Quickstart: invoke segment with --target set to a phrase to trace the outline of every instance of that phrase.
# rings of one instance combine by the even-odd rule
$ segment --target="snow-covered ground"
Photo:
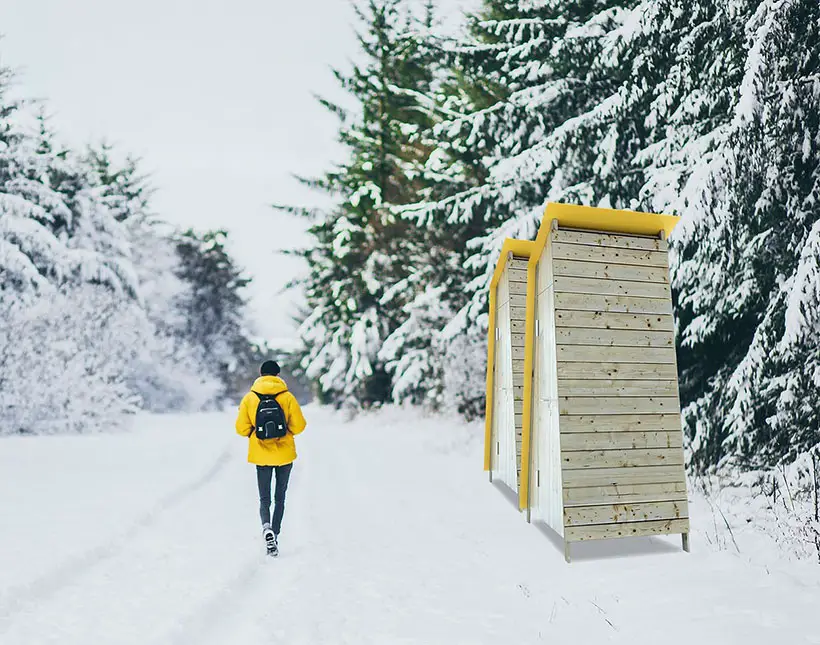
[[[692,500],[692,554],[681,552],[679,537],[623,540],[575,545],[571,566],[547,533],[525,523],[503,490],[488,483],[481,469],[481,432],[479,426],[392,409],[347,422],[331,410],[307,408],[309,427],[299,440],[300,457],[293,475],[278,561],[265,558],[259,533],[254,471],[245,461],[245,441],[233,433],[233,414],[141,417],[133,433],[105,435],[0,439],[0,641],[3,645],[162,644],[481,643],[624,643],[683,644],[820,643],[820,566],[782,560],[761,534],[737,532],[738,548],[718,550],[714,515],[705,501]]]

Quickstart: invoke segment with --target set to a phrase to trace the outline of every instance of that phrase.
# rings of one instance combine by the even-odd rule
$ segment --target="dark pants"
[[[277,536],[280,532],[284,512],[287,487],[293,464],[282,465],[284,466],[257,466],[257,476],[260,504],[260,517],[262,524],[271,523],[273,531]],[[274,510],[272,519],[270,514],[271,498],[271,489],[272,475],[275,470]]]

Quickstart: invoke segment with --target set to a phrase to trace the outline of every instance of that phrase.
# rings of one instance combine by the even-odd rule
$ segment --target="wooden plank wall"
[[[569,541],[664,533],[689,533],[673,321],[666,241],[650,238],[561,230],[551,233],[554,275],[557,365],[565,537]]]
[[[517,471],[517,480],[520,486],[522,465],[523,419],[525,336],[526,303],[528,258],[515,256],[507,262],[507,270],[510,306],[511,349],[513,364],[513,379],[516,459]]]

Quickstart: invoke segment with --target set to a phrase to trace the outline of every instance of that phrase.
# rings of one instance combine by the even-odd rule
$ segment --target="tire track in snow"
[[[300,461],[288,495],[288,508],[286,512],[283,551],[279,558],[272,560],[261,553],[261,542],[250,548],[260,548],[259,557],[242,562],[232,577],[227,578],[219,590],[204,599],[182,617],[175,628],[161,641],[168,645],[220,645],[230,642],[241,642],[249,645],[270,642],[294,645],[346,644],[369,645],[372,641],[351,628],[350,618],[338,609],[338,582],[332,578],[350,572],[334,515],[327,512],[339,507],[341,498],[358,505],[360,496],[351,489],[352,484],[362,484],[351,462],[325,446],[311,457]],[[333,481],[336,487],[330,495],[327,481]],[[318,607],[323,608],[320,616],[315,612]]]
[[[75,557],[52,571],[28,583],[12,587],[0,595],[0,634],[6,632],[13,617],[28,606],[50,599],[88,572],[121,554],[126,546],[156,523],[158,518],[184,501],[209,483],[223,471],[232,457],[232,446],[228,443],[206,472],[195,480],[181,486],[164,497],[154,506],[143,514],[125,530],[108,541]]]
[[[181,621],[168,640],[169,645],[189,645],[196,642],[200,645],[212,642],[227,642],[223,639],[215,640],[217,636],[226,626],[226,616],[233,616],[249,605],[250,592],[255,589],[255,582],[265,568],[265,562],[261,559],[269,556],[259,556],[247,562],[231,580]]]
[[[325,491],[312,475],[315,465],[307,460],[298,463],[298,485],[292,485],[288,493],[288,509],[285,519],[285,535],[292,539],[285,542],[283,554],[273,560],[262,553],[262,544],[254,539],[252,550],[260,549],[258,556],[245,560],[232,577],[185,615],[162,642],[168,645],[221,645],[228,642],[256,643],[271,642],[317,645],[328,641],[321,637],[322,627],[311,620],[305,620],[304,603],[318,603],[324,606],[330,606],[319,588],[302,589],[295,599],[294,592],[309,574],[304,567],[315,567],[317,563],[306,554],[326,553],[332,537],[316,508],[316,503]],[[336,635],[333,645],[342,645],[347,642],[341,635]],[[333,631],[340,634],[338,625],[334,624]],[[335,465],[329,471],[337,474]]]

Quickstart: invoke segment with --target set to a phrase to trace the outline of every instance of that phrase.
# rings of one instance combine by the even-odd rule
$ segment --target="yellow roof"
[[[662,231],[668,237],[677,224],[680,218],[676,216],[576,205],[551,202],[547,204],[539,232],[539,237],[548,234],[553,220],[558,220],[558,228],[582,229],[587,230],[638,235],[659,235]]]
[[[490,285],[489,295],[488,352],[486,380],[485,421],[485,436],[484,469],[489,470],[491,466],[491,445],[494,377],[495,337],[495,315],[496,289],[510,253],[516,256],[530,258],[535,249],[535,242],[506,238],[503,244]]]
[[[490,285],[491,292],[495,289],[506,265],[507,256],[510,252],[515,256],[530,258],[532,253],[535,249],[535,242],[510,238],[506,238],[503,244]]]

